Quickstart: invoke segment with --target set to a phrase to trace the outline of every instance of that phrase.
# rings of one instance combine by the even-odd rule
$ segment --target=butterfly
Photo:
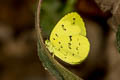
[[[69,13],[62,18],[56,25],[53,29],[50,35],[50,39],[45,41],[46,46],[51,53],[63,61],[67,63],[72,65],[79,64],[83,61],[85,60],[88,55],[90,48],[90,43],[87,37],[86,36],[86,30],[85,25],[80,15],[76,12],[72,12],[70,13]]]

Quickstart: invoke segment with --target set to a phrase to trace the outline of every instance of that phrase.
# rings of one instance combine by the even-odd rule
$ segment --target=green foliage
[[[66,0],[66,3],[64,0],[64,2],[61,0],[44,0],[42,1],[41,10],[41,16],[40,17],[41,21],[41,25],[42,31],[44,34],[44,35],[48,35],[46,36],[50,35],[50,33],[53,28],[59,19],[64,15],[69,12],[73,11],[74,9],[74,5],[76,1],[77,0]]]
[[[120,26],[119,24],[118,30],[116,34],[117,46],[119,52],[120,54]]]

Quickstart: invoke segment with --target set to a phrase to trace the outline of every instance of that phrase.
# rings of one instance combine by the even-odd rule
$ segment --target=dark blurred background
[[[108,12],[104,13],[101,11],[93,0],[43,0],[42,4],[41,15],[41,26],[43,35],[45,39],[49,36],[51,31],[59,19],[64,15],[69,12],[73,11],[77,11],[83,18],[86,26],[87,32],[87,36],[90,41],[91,45],[91,49],[89,55],[85,61],[82,64],[75,66],[68,65],[62,62],[60,63],[63,64],[63,65],[74,73],[86,80],[119,80],[120,78],[119,73],[120,75],[120,67],[119,63],[120,59],[120,56],[117,51],[114,38],[112,38],[116,35],[112,32],[107,23],[107,19],[112,15]],[[37,0],[0,0],[0,80],[55,80],[55,79],[50,73],[46,71],[39,60],[39,58],[37,54],[36,38],[35,27],[35,15]]]

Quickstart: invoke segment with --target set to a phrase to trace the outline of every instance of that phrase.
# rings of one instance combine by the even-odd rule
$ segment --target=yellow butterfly
[[[64,16],[56,25],[52,31],[50,36],[50,40],[46,40],[45,42],[46,46],[51,53],[59,58],[65,62],[70,64],[73,65],[81,63],[88,55],[90,48],[90,44],[86,36],[86,31],[84,23],[82,19],[78,13],[74,12],[73,12],[71,13],[70,13]]]

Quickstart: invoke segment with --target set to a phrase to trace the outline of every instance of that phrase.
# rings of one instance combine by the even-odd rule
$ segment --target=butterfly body
[[[46,40],[45,42],[47,46],[47,47],[49,50],[51,52],[56,56],[62,60],[68,63],[73,65],[78,64],[84,60],[87,56],[90,48],[90,45],[88,40],[86,36],[86,31],[83,20],[82,19],[76,12],[71,12],[73,13],[70,13],[62,18],[56,25],[51,33],[50,38],[50,40]]]

